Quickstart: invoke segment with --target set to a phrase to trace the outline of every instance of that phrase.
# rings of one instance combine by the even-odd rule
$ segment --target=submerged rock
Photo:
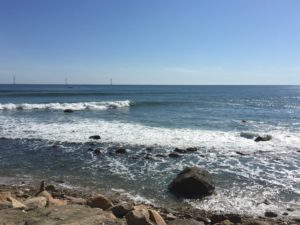
[[[191,148],[187,148],[186,151],[189,152],[196,152],[198,149],[195,147],[189,147]]]
[[[94,136],[90,136],[89,139],[92,139],[97,140],[101,139],[100,135],[92,135]]]
[[[181,156],[179,154],[175,152],[171,152],[171,154],[170,152],[168,156],[172,158],[178,158]]]
[[[210,195],[212,194],[215,188],[210,174],[205,170],[201,169],[197,167],[188,167],[183,170],[183,171],[179,173],[175,179],[170,183],[169,187],[168,187],[170,191],[179,196],[185,197],[188,198],[201,198],[205,196]]]
[[[75,111],[71,109],[66,109],[65,108],[64,113],[73,113]]]
[[[269,141],[273,138],[272,137],[271,135],[267,135],[263,136],[258,136],[255,140],[255,142],[259,142],[263,141],[266,142],[264,141]]]
[[[127,150],[124,148],[119,148],[114,152],[117,154],[123,154],[127,153]]]
[[[175,152],[183,154],[187,153],[187,150],[178,148],[175,148],[174,151]]]
[[[93,154],[98,155],[102,154],[101,153],[101,149],[95,149],[94,151],[93,149]]]

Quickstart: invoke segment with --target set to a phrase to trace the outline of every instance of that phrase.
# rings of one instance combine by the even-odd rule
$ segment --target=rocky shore
[[[300,224],[299,219],[276,215],[271,212],[267,213],[265,217],[257,218],[234,214],[216,214],[187,206],[175,206],[171,208],[160,208],[152,205],[139,203],[120,195],[104,195],[101,193],[87,193],[76,190],[63,188],[51,183],[47,184],[41,182],[40,187],[21,185],[16,186],[10,185],[0,185],[0,225],[101,225],[167,225],[208,225],[212,224],[217,225],[233,225],[237,224],[246,225],[274,225],[272,224],[285,225]]]

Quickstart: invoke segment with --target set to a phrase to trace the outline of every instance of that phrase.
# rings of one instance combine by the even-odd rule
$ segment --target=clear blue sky
[[[0,0],[0,83],[12,83],[12,73],[16,74],[17,83],[63,83],[66,76],[70,83],[96,84],[101,83],[108,83],[111,77],[117,84],[300,84],[300,0],[294,0],[138,0],[18,0]]]

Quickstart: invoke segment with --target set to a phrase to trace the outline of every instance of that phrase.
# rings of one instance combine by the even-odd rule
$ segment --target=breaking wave
[[[68,109],[75,110],[104,110],[112,108],[119,108],[128,107],[132,104],[129,100],[125,100],[123,101],[119,101],[97,102],[89,102],[67,103],[48,103],[42,104],[44,103],[31,104],[27,103],[15,104],[14,103],[0,104],[0,110],[64,110]]]

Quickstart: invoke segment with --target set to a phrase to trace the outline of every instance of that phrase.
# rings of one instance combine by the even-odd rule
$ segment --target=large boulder
[[[91,207],[94,208],[100,208],[104,210],[105,210],[112,207],[113,205],[113,203],[106,197],[100,194],[98,194],[98,195],[88,200],[87,204]]]
[[[187,198],[201,198],[208,195],[211,195],[215,189],[213,183],[211,176],[206,170],[196,167],[188,167],[183,170],[183,171],[179,173],[175,179],[170,183],[169,187],[168,187],[171,192],[178,196],[184,197]]]

